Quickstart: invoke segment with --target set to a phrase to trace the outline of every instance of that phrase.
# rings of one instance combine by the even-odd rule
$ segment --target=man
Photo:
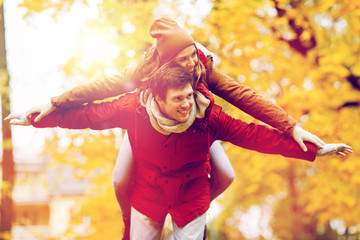
[[[308,151],[304,152],[296,142],[287,135],[269,127],[246,123],[232,118],[223,112],[220,107],[214,104],[213,96],[201,83],[197,85],[194,93],[192,77],[180,68],[170,68],[164,64],[150,82],[149,90],[140,89],[133,93],[127,94],[111,102],[92,104],[62,111],[55,112],[35,123],[35,114],[30,119],[14,114],[9,116],[11,123],[24,125],[31,124],[36,127],[60,127],[74,129],[90,128],[95,129],[105,129],[119,127],[128,130],[129,138],[134,158],[137,164],[135,183],[131,195],[131,239],[160,239],[163,225],[165,218],[168,213],[172,216],[175,239],[203,239],[206,218],[205,214],[210,205],[210,186],[208,176],[211,170],[209,159],[209,148],[215,140],[228,141],[238,146],[264,153],[275,154],[312,161],[316,158],[317,151],[316,146],[306,142]],[[317,152],[321,155],[339,153],[343,155],[351,154],[351,148],[343,144],[328,145]]]

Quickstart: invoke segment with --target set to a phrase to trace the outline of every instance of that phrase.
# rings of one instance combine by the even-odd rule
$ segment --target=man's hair
[[[194,83],[193,76],[186,71],[186,70],[181,67],[170,64],[165,64],[159,68],[150,80],[150,85],[149,87],[153,95],[159,97],[164,100],[169,89],[184,89],[189,82],[193,88]]]

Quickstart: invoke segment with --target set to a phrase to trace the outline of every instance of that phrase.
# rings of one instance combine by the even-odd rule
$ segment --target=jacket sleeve
[[[226,75],[221,73],[210,63],[208,66],[208,73],[207,84],[210,90],[215,94],[255,118],[265,123],[290,135],[297,122],[281,108],[269,100],[257,94],[250,88],[244,85],[241,85],[233,79]]]
[[[120,74],[112,76],[100,78],[83,85],[78,86],[70,90],[69,90],[58,96],[51,98],[52,105],[58,109],[63,109],[81,105],[81,104],[97,100],[102,100],[110,97],[114,97],[121,94],[134,90],[136,87],[135,81],[133,81],[132,77],[135,69],[130,67],[123,70]]]
[[[41,128],[58,127],[72,129],[84,129],[88,128],[96,130],[108,129],[117,127],[127,129],[132,121],[130,119],[134,114],[136,107],[134,103],[134,94],[126,94],[126,95],[110,102],[92,103],[68,109],[63,109],[55,111],[41,119],[39,122],[33,122],[37,114],[33,114],[31,117],[31,123],[34,127]]]
[[[267,154],[278,154],[285,157],[301,159],[310,161],[314,161],[316,156],[316,147],[313,143],[304,142],[309,150],[305,153],[292,137],[276,129],[264,125],[260,125],[252,123],[249,124],[233,118],[219,109],[218,105],[213,107],[218,110],[216,116],[212,122],[211,126],[213,139],[211,140],[219,140],[231,142],[233,144],[243,148],[248,149]]]

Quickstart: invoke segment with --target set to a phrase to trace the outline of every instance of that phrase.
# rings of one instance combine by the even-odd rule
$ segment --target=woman
[[[97,80],[86,85],[77,87],[57,97],[51,98],[51,104],[31,109],[28,113],[41,112],[36,121],[58,108],[67,108],[88,102],[115,96],[132,90],[143,84],[147,85],[148,81],[161,66],[168,63],[179,65],[193,75],[195,82],[202,81],[211,91],[250,115],[294,137],[304,151],[307,151],[303,141],[309,141],[321,148],[325,143],[314,135],[296,126],[296,121],[279,107],[270,101],[262,97],[249,88],[239,84],[213,67],[212,55],[205,56],[203,52],[199,50],[191,36],[173,20],[168,18],[161,18],[154,21],[150,29],[151,36],[156,39],[156,44],[145,53],[135,69],[127,69],[119,76]],[[123,239],[129,239],[130,211],[130,206],[128,198],[131,184],[131,173],[134,166],[129,141],[126,134],[118,155],[118,157],[114,172],[113,183],[117,199],[121,208],[125,225],[125,231]],[[219,143],[214,143],[211,147],[211,162],[212,166],[211,181],[212,186],[211,199],[215,198],[225,190],[233,181],[234,173],[230,163]]]

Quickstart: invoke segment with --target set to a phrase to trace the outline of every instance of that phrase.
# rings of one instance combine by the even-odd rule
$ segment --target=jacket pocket
[[[183,202],[188,202],[193,200],[201,196],[209,196],[209,200],[210,198],[210,185],[209,180],[207,175],[196,178],[188,182],[181,185],[179,192],[179,200]]]
[[[150,200],[158,200],[162,196],[163,192],[162,188],[159,186],[153,184],[149,184],[149,183],[143,180],[139,180],[138,182],[137,180],[135,187],[141,194],[145,199]]]

